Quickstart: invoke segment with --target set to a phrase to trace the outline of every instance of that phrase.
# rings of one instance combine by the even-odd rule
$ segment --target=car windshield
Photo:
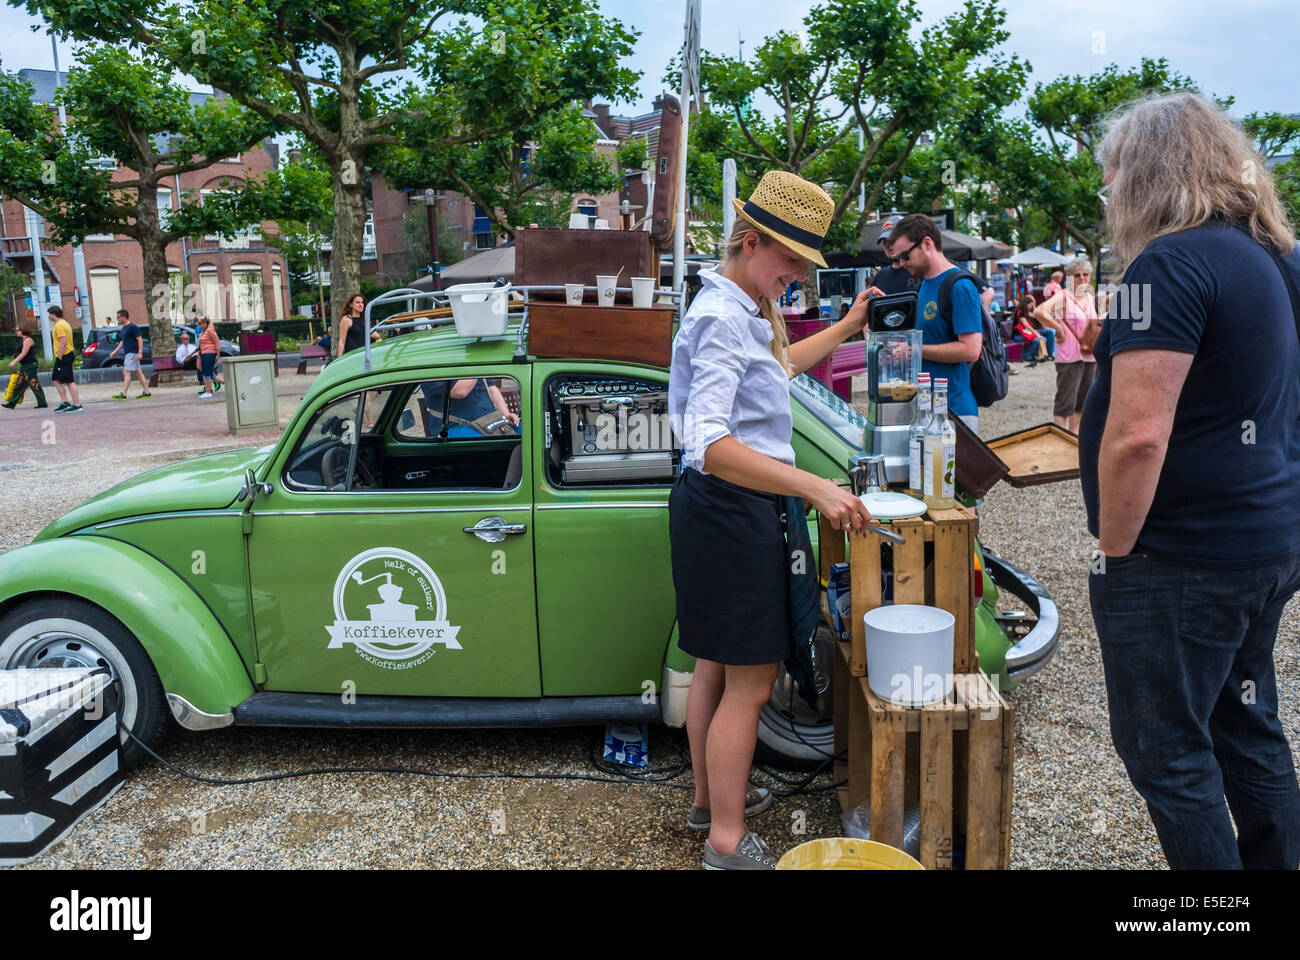
[[[847,402],[819,381],[806,374],[802,374],[790,381],[790,392],[811,414],[856,450],[863,447],[863,434],[867,420]]]

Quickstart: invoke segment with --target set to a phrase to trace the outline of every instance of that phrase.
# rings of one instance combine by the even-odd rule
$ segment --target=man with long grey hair
[[[1112,121],[1101,149],[1112,250],[1125,270],[1095,348],[1098,370],[1080,428],[1080,463],[1090,531],[1100,540],[1089,578],[1090,601],[1100,643],[1114,744],[1151,817],[1171,868],[1296,868],[1300,861],[1300,788],[1278,711],[1273,652],[1283,608],[1300,586],[1300,356],[1300,252],[1268,171],[1237,124],[1202,95],[1182,92],[1141,100]]]

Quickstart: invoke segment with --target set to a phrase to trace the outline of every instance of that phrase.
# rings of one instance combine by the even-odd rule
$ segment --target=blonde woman
[[[1280,708],[1272,654],[1283,609],[1300,586],[1300,379],[1300,252],[1268,170],[1241,129],[1217,105],[1196,94],[1183,92],[1142,100],[1113,122],[1101,146],[1112,249],[1125,272],[1096,346],[1098,374],[1080,425],[1080,466],[1090,530],[1100,543],[1088,582],[1106,682],[1112,738],[1138,793],[1145,799],[1167,861],[1172,868],[1296,868],[1300,863],[1300,786],[1279,714],[1294,716],[1297,705]]]
[[[1087,257],[1075,257],[1064,266],[1064,286],[1035,309],[1033,315],[1040,323],[1056,332],[1057,349],[1055,365],[1057,385],[1053,409],[1053,421],[1077,434],[1085,399],[1092,384],[1096,369],[1094,354],[1083,349],[1080,340],[1090,320],[1099,319],[1091,284],[1092,268]]]
[[[834,207],[824,190],[787,172],[768,172],[745,204],[736,201],[737,221],[719,271],[701,271],[702,288],[685,315],[673,344],[669,389],[669,417],[682,443],[682,468],[669,499],[671,552],[681,650],[698,658],[686,709],[696,791],[688,827],[709,831],[703,859],[705,869],[771,869],[777,857],[757,835],[746,830],[744,815],[762,812],[772,801],[767,790],[747,791],[760,714],[783,662],[794,653],[792,599],[807,601],[787,550],[788,523],[803,524],[805,499],[840,529],[862,530],[871,518],[860,500],[831,482],[795,467],[788,379],[815,365],[865,324],[867,295],[861,293],[844,320],[792,346],[775,303],[790,282],[805,278],[808,260],[825,266],[820,250]]]

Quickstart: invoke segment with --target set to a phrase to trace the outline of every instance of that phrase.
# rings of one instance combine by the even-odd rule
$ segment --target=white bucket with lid
[[[467,337],[499,336],[505,333],[509,307],[510,284],[495,286],[491,283],[466,283],[447,287],[443,292],[449,297],[455,326],[459,335]]]
[[[943,700],[952,691],[954,684],[953,666],[954,616],[949,612],[935,607],[913,604],[894,604],[875,608],[864,615],[868,684],[876,695],[901,707],[917,707]]]

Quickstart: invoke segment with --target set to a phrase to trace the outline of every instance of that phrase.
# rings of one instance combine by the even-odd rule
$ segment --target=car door
[[[667,371],[574,362],[536,362],[533,366],[535,416],[543,422],[542,438],[534,455],[538,624],[544,694],[549,695],[616,695],[645,693],[647,680],[659,686],[663,659],[675,616],[668,534],[668,497],[678,459],[665,414],[641,441],[618,424],[618,411],[645,386],[667,387]],[[571,402],[584,396],[612,410],[610,423],[583,423],[581,441],[571,436],[577,423]],[[649,476],[638,476],[639,466],[616,461],[622,453],[647,456]],[[615,475],[631,466],[629,476]]]
[[[269,690],[429,696],[536,697],[541,693],[536,630],[529,432],[508,431],[494,436],[447,436],[426,400],[462,380],[496,384],[497,392],[527,398],[528,366],[508,366],[503,370],[474,369],[400,381],[363,391],[345,386],[320,399],[294,442],[286,444],[265,477],[275,488],[255,500],[247,539],[258,659]]]

